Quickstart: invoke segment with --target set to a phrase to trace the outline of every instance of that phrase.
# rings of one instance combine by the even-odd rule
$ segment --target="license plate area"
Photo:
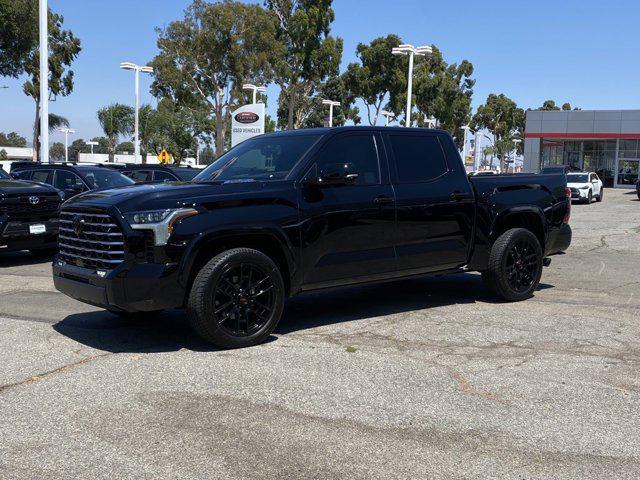
[[[33,225],[29,225],[29,233],[33,235],[43,234],[46,233],[46,226],[43,224],[35,224]]]

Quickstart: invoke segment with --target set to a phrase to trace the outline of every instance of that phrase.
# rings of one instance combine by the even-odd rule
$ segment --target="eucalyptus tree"
[[[120,136],[128,135],[132,134],[134,121],[134,112],[132,107],[126,105],[115,103],[100,109],[97,113],[97,117],[107,139],[107,152],[109,156],[109,162],[113,162],[117,143]]]
[[[494,152],[499,159],[500,163],[501,171],[504,171],[504,162],[508,153],[514,148],[513,138],[517,138],[521,139],[524,132],[525,113],[523,109],[518,107],[515,102],[503,94],[490,94],[484,104],[478,107],[477,111],[472,120],[472,126],[474,129],[485,128],[493,134],[494,138]]]
[[[283,55],[283,46],[276,38],[277,20],[275,14],[258,5],[229,0],[211,4],[196,0],[187,9],[183,20],[171,22],[166,28],[158,29],[159,37],[157,43],[160,52],[151,63],[154,68],[155,80],[152,85],[152,93],[159,98],[168,97],[179,107],[188,109],[195,113],[204,112],[214,126],[216,154],[220,155],[224,150],[230,129],[231,111],[237,107],[242,83],[249,81],[267,83],[273,78],[273,63]]]
[[[32,0],[0,0],[0,76],[17,77],[22,74],[29,55],[37,45],[38,39],[38,3]]]
[[[330,26],[335,16],[332,6],[332,0],[265,0],[265,6],[278,17],[277,38],[282,48],[275,64],[275,82],[281,89],[278,123],[281,128],[293,129],[302,127],[309,110],[309,97],[316,93],[326,79],[333,76],[338,76],[343,47],[342,38],[335,38],[330,35]]]
[[[367,119],[370,125],[376,125],[385,102],[390,96],[395,98],[405,92],[407,87],[407,80],[406,76],[408,60],[406,56],[392,55],[392,48],[399,46],[402,42],[397,35],[391,34],[384,37],[378,37],[368,44],[358,44],[356,53],[361,63],[350,63],[344,75],[346,87],[356,97],[362,100],[367,110]]]

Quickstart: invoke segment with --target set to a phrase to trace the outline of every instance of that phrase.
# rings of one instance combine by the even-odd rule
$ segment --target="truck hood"
[[[48,185],[36,182],[8,179],[0,179],[0,197],[4,196],[11,197],[21,195],[31,195],[57,192],[56,189]]]
[[[124,213],[135,211],[154,210],[170,208],[179,208],[187,206],[201,205],[211,201],[218,200],[222,196],[235,196],[252,192],[259,192],[265,190],[265,182],[212,182],[204,183],[182,182],[169,182],[157,184],[141,184],[104,190],[87,192],[71,199],[64,204],[65,207],[74,207],[93,206],[105,208],[114,206]]]

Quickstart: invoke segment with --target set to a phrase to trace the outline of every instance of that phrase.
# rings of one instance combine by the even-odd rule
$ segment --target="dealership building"
[[[527,111],[526,118],[524,155],[524,170],[530,172],[539,172],[542,167],[553,165],[567,165],[580,170],[597,172],[607,187],[632,187],[639,178],[640,168],[640,110],[595,110],[549,111]]]

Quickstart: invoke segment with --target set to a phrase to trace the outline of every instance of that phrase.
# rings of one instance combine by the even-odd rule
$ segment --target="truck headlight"
[[[166,244],[173,230],[174,223],[183,218],[198,214],[198,211],[192,208],[183,208],[181,209],[170,209],[147,211],[131,212],[124,215],[131,228],[138,230],[151,230],[154,234],[154,244],[159,246]]]

